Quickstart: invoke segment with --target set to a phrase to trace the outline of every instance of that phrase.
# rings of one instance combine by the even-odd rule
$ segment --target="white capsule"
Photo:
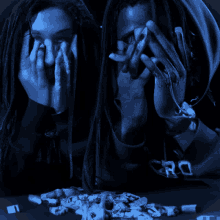
[[[35,203],[39,205],[43,202],[42,201],[40,197],[35,195],[29,195],[28,198],[29,201]]]

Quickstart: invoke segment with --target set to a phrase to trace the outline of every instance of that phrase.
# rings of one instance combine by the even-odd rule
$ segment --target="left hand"
[[[153,21],[148,21],[146,25],[148,29],[152,33],[151,37],[149,41],[149,47],[155,56],[151,58],[151,62],[149,62],[149,59],[144,53],[141,57],[141,59],[147,67],[151,68],[152,64],[155,64],[155,70],[152,72],[155,77],[154,102],[155,108],[157,113],[159,117],[168,119],[175,115],[175,111],[177,107],[171,95],[171,87],[169,78],[171,78],[173,90],[173,93],[177,103],[181,106],[183,100],[184,102],[186,85],[187,73],[182,63],[181,62],[173,44],[169,42]],[[164,67],[162,71],[157,66],[160,61]],[[148,62],[145,61],[148,60]]]

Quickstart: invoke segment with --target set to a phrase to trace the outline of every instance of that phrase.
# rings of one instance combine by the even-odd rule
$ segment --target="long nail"
[[[180,46],[181,42],[179,41],[182,41],[182,47],[181,49],[180,47],[183,58],[184,65],[187,69],[189,67],[189,63],[188,62],[186,50],[185,46],[186,44],[185,39],[183,33],[183,31],[181,27],[176,27],[175,30],[175,32],[177,36],[178,43]]]
[[[110,59],[114,59],[115,57],[115,56],[112,52],[109,56]]]

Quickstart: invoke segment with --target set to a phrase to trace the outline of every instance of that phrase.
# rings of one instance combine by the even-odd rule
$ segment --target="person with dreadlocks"
[[[83,159],[90,127],[90,119],[95,105],[96,91],[99,74],[99,28],[83,1],[67,0],[21,0],[5,23],[1,35],[0,43],[1,109],[0,156],[1,167],[0,177],[2,194],[17,194],[40,193],[59,188],[74,186],[81,186]]]
[[[102,27],[102,42],[101,49],[102,63],[97,107],[88,143],[83,170],[83,187],[89,192],[101,188],[108,190],[117,189],[134,192],[152,190],[190,184],[219,186],[219,173],[220,167],[217,163],[220,157],[219,113],[211,103],[216,104],[210,86],[211,78],[219,71],[220,45],[220,33],[218,25],[209,10],[201,0],[109,0],[106,7]],[[205,119],[210,109],[212,109],[211,114],[215,115],[215,122]],[[208,106],[208,110],[200,107],[203,106]]]

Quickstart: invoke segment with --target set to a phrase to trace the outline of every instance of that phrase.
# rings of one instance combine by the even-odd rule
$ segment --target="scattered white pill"
[[[17,205],[11,205],[13,206],[8,206],[7,208],[8,214],[12,214],[18,212],[20,212],[19,206]]]
[[[43,202],[42,201],[40,197],[35,195],[29,195],[28,198],[29,201],[35,203],[39,205]]]

